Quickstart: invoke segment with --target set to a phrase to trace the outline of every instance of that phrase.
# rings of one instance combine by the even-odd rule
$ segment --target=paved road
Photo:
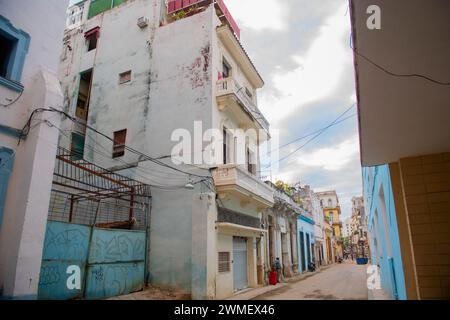
[[[368,300],[368,292],[366,284],[366,266],[361,266],[350,263],[343,263],[334,265],[312,276],[298,282],[289,284],[277,290],[262,295],[255,298],[255,300],[338,300],[342,299],[347,300]]]

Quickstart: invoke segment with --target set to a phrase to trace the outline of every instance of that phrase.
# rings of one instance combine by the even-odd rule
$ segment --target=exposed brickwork
[[[450,153],[437,154],[403,159],[400,162],[402,179],[405,197],[417,274],[420,297],[422,299],[435,299],[450,298]]]

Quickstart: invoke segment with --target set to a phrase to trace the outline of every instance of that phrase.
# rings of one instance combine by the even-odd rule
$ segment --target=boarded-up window
[[[119,84],[123,84],[131,81],[131,70],[129,71],[124,72],[120,74],[119,75]]]
[[[125,152],[125,148],[127,129],[115,132],[114,133],[114,137],[113,154],[113,158],[116,158],[124,156]]]
[[[218,265],[219,273],[231,272],[230,271],[231,269],[230,252],[219,252],[218,255]]]

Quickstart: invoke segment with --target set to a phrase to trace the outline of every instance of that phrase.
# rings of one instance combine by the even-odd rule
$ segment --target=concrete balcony
[[[255,205],[259,211],[260,211],[273,206],[274,200],[273,189],[251,174],[242,169],[236,165],[223,165],[213,171],[213,176],[216,189],[220,198],[222,199],[230,195],[236,197],[240,200],[242,206],[249,204]]]
[[[262,129],[269,135],[270,126],[268,122],[252,100],[245,92],[245,87],[241,86],[234,78],[231,77],[217,81],[217,92],[216,96],[219,110],[223,111],[226,109],[235,115],[237,119],[243,121],[239,124],[244,128],[252,128],[257,130]]]

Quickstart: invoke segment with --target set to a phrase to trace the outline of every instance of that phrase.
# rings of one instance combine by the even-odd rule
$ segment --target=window
[[[8,38],[1,34],[0,35],[0,76],[7,78],[8,76],[8,66],[11,59],[14,48],[17,42],[12,39]]]
[[[254,163],[254,155],[252,151],[251,151],[249,146],[247,146],[247,160],[248,172],[254,175],[256,175],[256,166]]]
[[[85,138],[86,137],[82,135],[77,133],[72,133],[71,146],[71,158],[73,161],[82,160],[84,156]]]
[[[29,35],[23,31],[15,28],[7,19],[0,15],[0,84],[5,86],[12,90],[20,92],[24,89],[20,82],[26,55],[28,51],[30,39]]]
[[[246,95],[251,99],[253,98],[253,95],[251,91],[247,88],[245,88]]]
[[[113,158],[116,158],[121,157],[125,155],[125,145],[126,141],[127,129],[115,132],[114,133],[113,155]]]
[[[232,69],[230,65],[225,59],[224,57],[223,60],[223,71],[222,69],[223,78],[227,78],[231,76],[231,69]]]
[[[77,103],[76,108],[76,117],[87,121],[88,117],[90,97],[92,81],[92,70],[80,74],[80,79],[79,86]]]
[[[97,47],[97,45],[98,39],[96,34],[93,34],[86,38],[88,50],[88,52],[96,49]]]
[[[221,273],[230,272],[231,270],[230,252],[219,252],[218,255],[218,265],[219,273]]]
[[[119,75],[119,84],[123,84],[131,81],[131,70],[129,71],[124,72],[120,74]]]
[[[85,37],[87,45],[88,52],[96,49],[97,47],[98,39],[100,35],[100,27],[96,27],[90,30],[85,33]]]
[[[231,135],[227,128],[224,127],[223,132],[223,164],[227,164],[231,163]]]
[[[332,207],[332,200],[330,199],[328,199],[328,207]]]

